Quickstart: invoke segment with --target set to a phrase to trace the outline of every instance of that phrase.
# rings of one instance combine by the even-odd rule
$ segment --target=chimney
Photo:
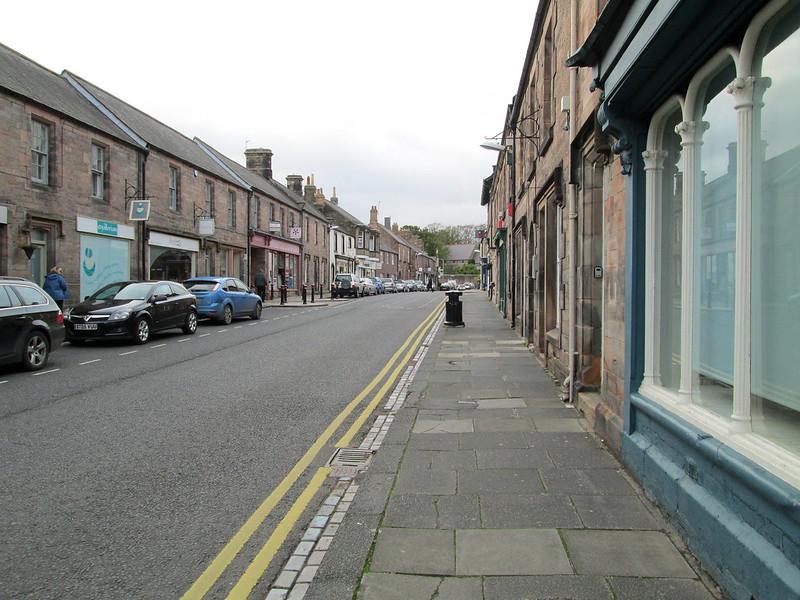
[[[303,176],[299,175],[288,175],[286,178],[288,188],[299,195],[303,196]]]
[[[391,229],[391,218],[389,217],[385,217],[384,220],[384,224],[385,228],[390,229]]]
[[[393,232],[398,233],[399,233],[399,226],[397,222],[394,222],[391,227]]]
[[[310,204],[312,204],[317,200],[315,199],[316,193],[316,188],[314,184],[314,178],[313,174],[309,176],[308,175],[303,195],[305,201]]]
[[[249,149],[245,150],[246,164],[247,169],[256,173],[269,180],[272,180],[272,166],[271,162],[273,153],[270,149],[258,148],[254,149]]]
[[[377,229],[378,223],[378,210],[376,206],[372,206],[370,210],[370,218],[369,227],[372,229]]]
[[[338,206],[338,198],[336,194],[336,189],[334,185],[333,190],[333,192],[331,197],[330,200],[333,204]]]

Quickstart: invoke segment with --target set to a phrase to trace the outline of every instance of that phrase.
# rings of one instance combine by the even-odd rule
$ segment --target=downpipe
[[[569,296],[568,300],[569,306],[568,313],[569,317],[569,360],[568,405],[574,406],[579,386],[576,386],[577,370],[577,330],[576,315],[577,291],[576,287],[577,279],[577,259],[578,251],[577,228],[577,214],[578,187],[576,183],[569,183],[567,193],[568,215],[568,231],[570,259],[568,277]],[[577,68],[571,68],[569,84],[570,98],[569,125],[569,135],[571,139],[576,133],[576,120],[578,73]],[[577,0],[570,0],[570,46],[572,55],[577,51]],[[576,157],[576,152],[570,152],[570,180],[577,166],[571,163]]]

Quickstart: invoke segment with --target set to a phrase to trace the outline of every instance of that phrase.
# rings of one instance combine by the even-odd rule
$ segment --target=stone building
[[[359,266],[361,259],[358,258],[359,251],[357,247],[360,232],[363,246],[364,234],[367,226],[340,206],[335,186],[330,200],[326,198],[323,189],[315,186],[313,176],[310,176],[304,189],[304,198],[307,203],[313,202],[315,207],[328,221],[331,226],[329,247],[332,278],[337,273],[354,273],[364,277],[363,272],[359,272]]]

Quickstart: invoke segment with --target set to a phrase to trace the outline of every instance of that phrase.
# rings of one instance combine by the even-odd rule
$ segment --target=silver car
[[[362,296],[371,295],[376,295],[377,291],[376,286],[370,278],[361,278],[362,288]]]
[[[392,278],[380,278],[383,284],[386,293],[397,293],[397,288],[395,282]]]

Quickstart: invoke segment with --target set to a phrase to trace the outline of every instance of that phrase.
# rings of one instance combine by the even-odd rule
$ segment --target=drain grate
[[[333,476],[353,476],[359,472],[366,470],[369,462],[374,453],[371,449],[353,448],[337,448],[328,461],[327,466],[331,467]]]

